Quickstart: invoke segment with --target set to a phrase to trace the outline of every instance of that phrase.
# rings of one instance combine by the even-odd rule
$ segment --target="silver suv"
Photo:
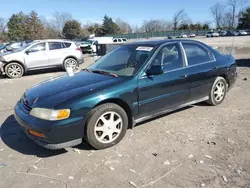
[[[22,77],[22,75],[28,71],[49,68],[57,67],[61,67],[65,69],[68,67],[72,67],[73,70],[77,70],[80,64],[84,62],[82,53],[81,48],[77,46],[74,42],[70,41],[62,40],[41,40],[39,41],[34,41],[34,42],[22,47],[21,49],[15,50],[0,55],[0,69],[2,74],[6,74],[9,78],[18,78]]]

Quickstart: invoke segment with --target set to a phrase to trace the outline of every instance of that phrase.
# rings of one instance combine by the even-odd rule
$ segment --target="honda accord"
[[[209,104],[215,106],[221,104],[225,98],[228,91],[235,83],[237,76],[235,59],[230,55],[224,55],[209,46],[197,41],[180,39],[178,40],[164,40],[139,42],[122,45],[103,56],[87,68],[80,71],[72,76],[66,74],[40,83],[27,90],[15,106],[15,118],[22,127],[25,133],[38,144],[49,149],[57,149],[64,148],[80,144],[83,140],[87,142],[96,149],[102,149],[113,146],[122,140],[128,128],[133,128],[135,124],[199,102],[205,101]]]

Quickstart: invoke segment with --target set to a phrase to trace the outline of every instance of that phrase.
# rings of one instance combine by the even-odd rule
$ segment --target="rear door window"
[[[66,42],[63,44],[67,47],[65,48],[69,48],[71,45],[71,43]]]
[[[199,45],[191,43],[183,43],[183,47],[185,51],[188,63],[189,66],[196,65],[207,62],[215,60],[211,52],[203,47]]]
[[[49,50],[56,50],[60,49],[65,48],[63,44],[64,43],[58,42],[50,42],[48,43],[49,45]]]

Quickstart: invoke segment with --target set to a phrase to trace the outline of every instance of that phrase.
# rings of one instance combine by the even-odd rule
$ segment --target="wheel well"
[[[6,63],[3,68],[4,68],[5,71],[5,67],[9,64],[12,63],[16,63],[22,66],[24,70],[24,74],[25,73],[27,69],[26,68],[23,63],[22,63],[18,61],[13,61]]]
[[[106,103],[113,103],[118,105],[122,108],[123,108],[126,113],[128,117],[128,124],[129,122],[128,128],[132,129],[133,127],[133,117],[131,109],[127,103],[120,99],[107,99],[109,100],[105,100],[97,104],[95,107]]]
[[[228,87],[227,88],[231,87],[230,86],[230,82],[227,75],[225,74],[219,75],[222,77],[226,80]]]
[[[64,59],[63,63],[66,59],[72,58],[76,60],[78,62],[77,58],[73,56],[68,56]]]

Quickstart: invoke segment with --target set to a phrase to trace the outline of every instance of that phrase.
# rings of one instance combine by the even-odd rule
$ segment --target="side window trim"
[[[184,67],[188,67],[188,62],[185,50],[182,44],[182,42],[179,42],[179,44],[181,51],[182,56],[184,64]]]
[[[180,49],[180,54],[182,58],[182,67],[171,70],[167,71],[169,70],[166,71],[165,70],[163,74],[166,74],[167,73],[176,71],[186,68],[186,66],[185,59],[183,57],[182,50],[179,42],[176,42],[171,44],[176,44]],[[164,49],[163,48],[169,45],[172,45],[170,44],[166,44],[165,46],[160,49]]]
[[[193,42],[187,41],[183,42],[180,42],[183,50],[184,55],[185,53],[186,62],[186,66],[188,67],[192,67],[201,65],[214,62],[216,61],[216,59],[213,53],[205,46],[201,44]],[[211,55],[212,55],[213,60],[207,61],[193,65],[189,65],[187,58],[187,56],[185,50],[183,46],[183,44],[191,44],[196,45],[200,47],[204,50],[206,51]]]

